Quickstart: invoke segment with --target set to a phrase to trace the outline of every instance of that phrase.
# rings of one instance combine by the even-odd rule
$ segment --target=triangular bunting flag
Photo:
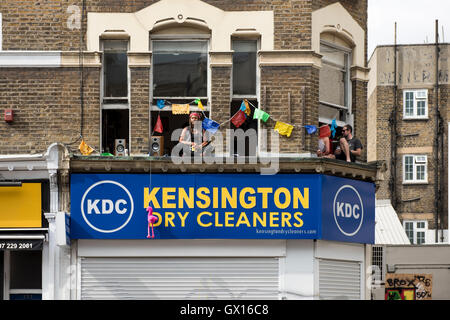
[[[95,150],[92,148],[83,141],[85,140],[82,140],[79,146],[79,148],[80,152],[84,155],[89,155]]]
[[[331,125],[331,130],[333,139],[334,138],[336,133],[337,123],[336,124],[336,119],[333,119]]]
[[[310,135],[315,133],[316,131],[317,133],[317,127],[313,125],[306,125],[304,126],[307,131],[308,135],[309,133]]]
[[[159,133],[163,133],[163,127],[160,117],[160,115],[158,115],[157,121],[155,127],[154,126],[154,131]]]
[[[220,124],[208,118],[206,118],[202,121],[202,125],[203,129],[207,131],[212,133],[213,135],[219,128]]]
[[[238,128],[246,121],[246,117],[245,113],[241,110],[239,110],[233,117],[231,120],[231,121],[236,128]]]
[[[278,132],[281,135],[285,135],[289,138],[291,134],[293,129],[293,126],[282,122],[277,121],[275,126],[274,131]]]
[[[200,99],[196,99],[195,101],[200,109],[203,111],[204,109],[204,107]]]
[[[253,119],[260,119],[265,122],[269,119],[270,115],[264,111],[258,108],[256,110],[255,108]]]
[[[165,106],[165,101],[163,100],[157,100],[157,106],[159,109],[163,109]]]
[[[244,99],[241,104],[240,110],[244,112],[245,112],[246,115],[249,116],[251,115],[251,109],[250,109],[248,101],[245,99]]]

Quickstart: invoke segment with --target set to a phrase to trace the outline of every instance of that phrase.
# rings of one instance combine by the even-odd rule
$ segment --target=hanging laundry
[[[165,106],[165,100],[157,100],[157,106],[159,109],[163,109]]]
[[[189,114],[190,110],[190,105],[188,104],[172,104],[172,114]]]
[[[278,132],[281,135],[285,135],[288,137],[290,137],[293,129],[293,126],[282,122],[277,121],[275,126],[274,131]]]
[[[163,133],[163,127],[160,117],[160,115],[158,115],[157,121],[155,126],[154,131],[159,133]]]
[[[310,135],[315,133],[316,131],[317,133],[317,127],[313,125],[306,125],[304,126],[307,131],[308,135],[309,133]]]
[[[202,125],[203,129],[213,134],[219,129],[220,124],[210,119],[206,118],[202,121]]]
[[[241,110],[240,110],[232,117],[231,121],[236,128],[238,128],[246,121],[246,117],[245,113]]]
[[[79,148],[80,152],[84,155],[89,155],[95,150],[92,148],[83,141],[85,140],[82,140],[79,146]]]
[[[251,115],[251,110],[249,106],[249,104],[247,100],[248,99],[244,99],[241,104],[240,110],[244,112],[245,112],[246,115],[249,116]]]
[[[267,122],[268,118],[269,120],[270,115],[264,111],[258,108],[254,111],[253,119],[260,119],[264,122]]]

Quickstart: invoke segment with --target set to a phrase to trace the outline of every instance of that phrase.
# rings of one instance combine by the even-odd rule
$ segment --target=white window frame
[[[412,244],[425,244],[426,242],[426,236],[428,228],[428,221],[424,220],[404,220],[403,223],[403,227],[405,231],[406,232],[407,232],[406,225],[410,223],[412,224],[413,228],[412,230],[413,234]],[[423,232],[423,243],[418,243],[418,234],[419,232]],[[424,227],[418,227],[419,223],[423,223]],[[411,241],[410,237],[407,235],[410,240]]]
[[[428,159],[427,155],[404,155],[403,158],[403,184],[427,184],[428,182]],[[406,158],[409,158],[407,157],[412,157],[413,161],[413,179],[406,180]],[[420,165],[425,167],[424,174],[424,179],[417,179],[417,169]]]
[[[403,91],[403,119],[407,120],[410,119],[428,119],[428,90],[426,89],[409,89]],[[413,114],[411,115],[407,115],[406,112],[406,97],[407,93],[412,93],[413,95]],[[418,102],[425,102],[425,114],[423,115],[419,115],[417,114],[418,110]],[[422,97],[419,95],[423,95]]]

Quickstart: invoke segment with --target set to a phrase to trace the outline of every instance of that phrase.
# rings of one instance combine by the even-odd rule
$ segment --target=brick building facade
[[[7,181],[28,181],[42,183],[46,189],[42,192],[44,217],[41,228],[32,228],[37,240],[45,233],[42,255],[42,288],[32,288],[40,291],[43,299],[89,299],[89,284],[82,270],[69,274],[67,270],[76,269],[110,244],[101,240],[66,243],[65,221],[73,209],[71,179],[78,174],[98,175],[118,173],[124,176],[149,173],[149,185],[153,174],[215,173],[219,180],[221,174],[258,174],[266,167],[261,163],[249,163],[249,156],[276,158],[279,172],[303,178],[310,175],[337,176],[344,180],[380,184],[380,163],[367,164],[369,150],[367,107],[367,0],[298,0],[282,1],[260,0],[159,0],[119,1],[115,0],[21,1],[4,0],[0,4],[1,33],[0,68],[0,92],[1,110],[12,110],[14,120],[0,122],[0,172]],[[233,160],[236,153],[226,140],[223,150],[216,146],[216,158],[232,160],[208,165],[204,163],[176,164],[169,157],[178,139],[172,140],[171,134],[188,123],[188,114],[176,115],[172,113],[175,104],[189,105],[190,111],[203,111],[205,116],[221,124],[220,133],[236,128],[229,121],[239,108],[244,98],[271,115],[267,122],[247,119],[246,127],[257,130],[258,140],[253,155],[250,146],[237,156],[246,156],[241,164]],[[270,239],[266,242],[213,242],[210,248],[195,240],[170,244],[160,241],[154,248],[163,258],[167,249],[176,256],[185,253],[202,257],[196,248],[201,247],[213,257],[220,252],[249,256],[285,255],[287,250],[295,263],[304,258],[297,249],[304,245],[311,259],[324,259],[329,263],[339,260],[357,276],[354,297],[367,298],[364,272],[370,249],[362,242],[354,246],[343,243],[313,242],[295,243],[288,240],[278,243]],[[364,146],[359,162],[351,164],[315,157],[319,137],[306,132],[305,125],[331,124],[333,119],[337,121],[339,137],[342,125],[349,123]],[[300,286],[293,268],[287,267],[279,281],[279,288],[270,297],[294,297],[297,289],[287,294],[293,276],[293,286]],[[132,238],[135,248],[118,245],[125,251],[111,253],[120,259],[135,254],[138,258],[149,254],[142,241]],[[308,297],[315,299],[320,295],[315,283],[317,275],[312,263],[308,265]],[[294,125],[291,135],[264,136],[264,130],[273,133],[276,121]],[[95,150],[90,156],[81,155],[79,148],[82,139]],[[153,137],[163,140],[161,151],[152,154]],[[163,134],[154,134],[158,115],[164,127]],[[8,266],[16,257],[7,253],[0,265]],[[116,153],[119,140],[125,140],[124,146],[128,153]],[[23,293],[6,283],[11,289],[2,298]],[[157,104],[162,100],[167,102],[162,109]],[[204,111],[194,100],[201,99]],[[275,249],[262,250],[264,244]],[[40,171],[39,179],[35,174],[38,166]]]
[[[369,62],[370,70],[368,109],[367,118],[377,120],[368,123],[368,160],[385,159],[387,166],[386,178],[377,192],[377,199],[390,199],[412,242],[416,244],[442,242],[446,242],[448,229],[448,113],[449,107],[447,94],[449,85],[448,80],[448,44],[439,44],[439,59],[436,58],[436,48],[435,44],[413,45],[397,45],[397,58],[393,46],[377,46]],[[395,58],[397,62],[397,71],[395,71]],[[438,72],[438,83],[436,83],[436,72]],[[438,96],[436,101],[436,91]]]

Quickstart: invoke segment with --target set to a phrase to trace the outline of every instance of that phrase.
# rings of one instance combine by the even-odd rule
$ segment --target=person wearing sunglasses
[[[357,138],[352,136],[352,126],[348,124],[343,127],[342,132],[343,137],[340,139],[339,144],[335,151],[336,160],[337,159],[349,162],[355,162],[356,158],[357,157],[361,156],[361,152],[363,147],[361,141]]]

